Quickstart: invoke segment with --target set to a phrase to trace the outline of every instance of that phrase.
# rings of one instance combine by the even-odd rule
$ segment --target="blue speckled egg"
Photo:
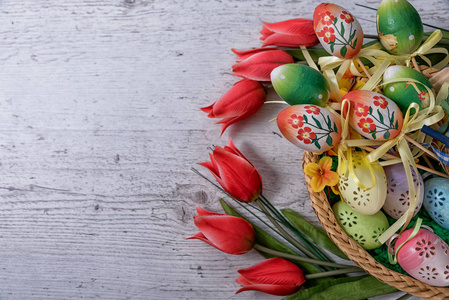
[[[439,177],[435,177],[430,179],[425,182],[424,187],[424,199],[423,204],[425,208],[434,221],[445,229],[449,230],[449,179]]]

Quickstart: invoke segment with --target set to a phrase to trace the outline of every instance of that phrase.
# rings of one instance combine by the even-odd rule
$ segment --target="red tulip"
[[[235,62],[240,62],[244,60],[257,53],[258,53],[266,51],[277,50],[277,48],[273,47],[264,47],[260,48],[256,48],[248,50],[243,50],[231,49],[237,56],[237,61]]]
[[[235,84],[233,87],[218,100],[208,107],[200,108],[207,113],[209,118],[221,118],[223,119],[216,124],[222,124],[222,130],[221,135],[225,131],[227,127],[254,114],[262,107],[267,95],[265,89],[259,82],[247,79],[243,79]]]
[[[238,270],[241,276],[235,281],[244,286],[236,292],[238,293],[249,290],[254,290],[274,295],[283,296],[290,295],[298,291],[300,287],[305,281],[302,271],[298,266],[291,262],[281,258],[272,258],[263,261],[253,266],[246,269]]]
[[[195,224],[201,232],[187,239],[199,239],[224,252],[230,254],[243,254],[251,250],[255,242],[256,236],[254,229],[249,222],[241,218],[229,215],[210,212],[205,210],[198,206],[196,207],[199,216],[194,216],[194,222]]]
[[[265,21],[261,34],[263,35],[260,39],[264,41],[263,46],[270,45],[275,45],[281,47],[296,47],[303,46],[310,47],[318,44],[319,42],[313,27],[313,20],[307,19],[292,19],[281,22],[273,23],[266,23]]]
[[[217,145],[210,156],[211,162],[199,163],[203,166],[209,169],[223,189],[236,199],[245,202],[252,202],[258,198],[262,191],[262,180],[260,174],[256,169],[233,144],[232,139],[230,139],[229,144],[223,148],[218,146]]]
[[[244,60],[232,66],[233,71],[233,75],[242,77],[258,81],[271,81],[270,75],[272,70],[281,65],[294,62],[293,57],[286,52],[282,50],[273,50],[271,51],[265,51],[256,53],[250,56]]]

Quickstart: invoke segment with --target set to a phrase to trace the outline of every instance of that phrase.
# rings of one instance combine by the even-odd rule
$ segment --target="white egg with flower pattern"
[[[277,117],[277,124],[283,136],[296,146],[304,150],[314,152],[324,152],[329,150],[336,146],[339,142],[341,137],[341,123],[339,118],[326,109],[315,105],[307,104],[305,105],[294,105],[286,108],[279,113]]]

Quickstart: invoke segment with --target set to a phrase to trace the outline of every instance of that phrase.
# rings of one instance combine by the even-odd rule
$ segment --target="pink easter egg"
[[[328,53],[341,58],[351,58],[359,53],[363,44],[363,31],[361,25],[353,15],[346,9],[340,6],[330,3],[322,3],[315,8],[313,19],[315,32],[322,46]]]
[[[372,91],[357,90],[347,93],[342,99],[347,99],[351,102],[349,114],[348,115],[347,106],[343,107],[343,114],[349,118],[349,125],[357,132],[368,139],[382,141],[396,137],[401,132],[403,121],[403,115],[397,104],[383,95]]]
[[[399,219],[408,209],[410,205],[409,189],[406,175],[404,167],[402,163],[386,166],[384,168],[387,181],[387,194],[384,206],[383,207],[384,211],[394,219]],[[417,205],[414,211],[414,215],[416,215],[422,207],[424,195],[424,186],[421,174],[416,175],[411,169],[412,173],[414,186],[416,192],[420,187],[420,192]]]
[[[303,105],[295,105],[287,107],[278,114],[277,119],[277,124],[283,136],[296,146],[304,150],[314,152],[324,152],[330,150],[339,143],[341,136],[341,123],[338,117],[325,108],[309,104]]]
[[[404,244],[397,254],[398,264],[410,275],[420,281],[433,286],[449,286],[449,247],[441,238],[434,233],[422,227],[414,238]],[[395,251],[403,243],[404,243],[413,231],[413,227],[403,232],[401,236],[395,243]]]

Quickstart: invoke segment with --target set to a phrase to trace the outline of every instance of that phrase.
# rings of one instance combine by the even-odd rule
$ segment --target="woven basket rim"
[[[449,299],[449,288],[443,287],[435,287],[419,281],[407,275],[402,274],[387,268],[377,261],[365,250],[344,232],[337,222],[330,204],[324,191],[317,193],[312,190],[310,186],[310,177],[305,175],[307,189],[311,199],[311,206],[317,216],[319,221],[331,239],[348,257],[352,261],[358,266],[362,268],[369,274],[375,277],[381,281],[409,294],[426,299]],[[318,158],[313,152],[304,151],[303,158],[303,167],[310,162],[317,162]]]

